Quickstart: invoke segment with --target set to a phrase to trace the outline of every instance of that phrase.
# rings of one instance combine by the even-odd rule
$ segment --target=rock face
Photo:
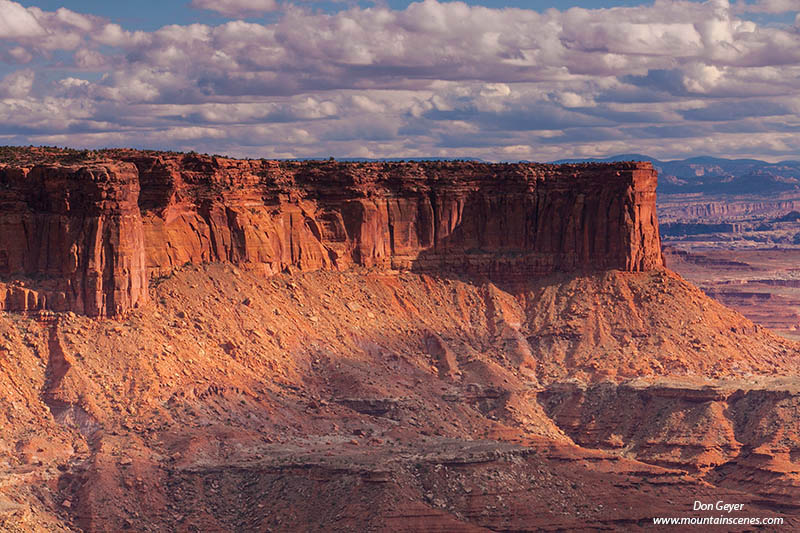
[[[147,275],[145,265],[143,224],[138,206],[139,180],[135,166],[128,162],[108,162],[69,166],[54,164],[0,169],[0,279],[12,281],[7,284],[0,283],[0,309],[74,311],[92,316],[121,314],[147,301]]]
[[[70,310],[92,316],[117,316],[147,302],[147,276],[164,275],[187,263],[228,262],[269,275],[286,270],[347,269],[354,265],[383,268],[527,278],[558,272],[616,269],[641,272],[663,266],[655,207],[656,174],[649,162],[581,165],[487,164],[468,162],[385,163],[285,162],[115,150],[83,161],[52,160],[5,163],[0,168],[0,284],[0,310]]]

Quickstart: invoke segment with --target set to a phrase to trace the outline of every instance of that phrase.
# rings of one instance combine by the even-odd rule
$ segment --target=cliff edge
[[[147,281],[188,263],[228,262],[269,276],[282,271],[346,270],[354,266],[487,276],[492,279],[523,279],[561,272],[604,270],[645,271],[663,267],[655,200],[657,176],[650,163],[562,165],[459,162],[368,162],[236,160],[212,156],[118,150],[80,154],[33,149],[0,162],[0,311],[72,311],[93,316],[117,316],[148,302]]]

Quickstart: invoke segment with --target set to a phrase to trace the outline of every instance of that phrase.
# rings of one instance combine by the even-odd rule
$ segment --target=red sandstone
[[[0,279],[6,279],[5,289],[0,284],[0,309],[19,311],[70,310],[92,316],[121,315],[146,302],[148,277],[168,274],[185,263],[228,262],[269,275],[286,270],[344,270],[356,266],[486,275],[495,278],[531,278],[558,272],[616,269],[641,272],[663,266],[655,207],[656,174],[649,163],[590,164],[586,165],[490,164],[467,162],[387,163],[293,162],[227,159],[207,156],[116,151],[91,160],[27,165],[18,163],[0,165]]]

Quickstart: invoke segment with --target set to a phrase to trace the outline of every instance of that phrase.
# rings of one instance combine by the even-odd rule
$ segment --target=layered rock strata
[[[45,309],[70,310],[92,316],[118,316],[147,301],[147,277],[165,275],[185,263],[229,262],[268,275],[287,270],[343,270],[356,266],[479,275],[494,278],[529,278],[560,272],[616,269],[641,272],[663,266],[655,205],[656,174],[650,163],[561,165],[454,162],[393,163],[285,162],[258,160],[237,160],[206,156],[126,151],[114,151],[83,161],[0,165],[0,309],[26,311]]]
[[[121,314],[147,301],[147,278],[143,224],[137,201],[139,196],[139,177],[136,167],[129,163],[108,161],[79,166],[52,164],[23,167],[0,168],[0,309],[73,311],[93,316],[105,316]]]

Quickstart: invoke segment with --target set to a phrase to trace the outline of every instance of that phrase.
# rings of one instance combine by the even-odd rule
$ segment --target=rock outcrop
[[[118,316],[146,302],[148,276],[166,275],[185,263],[228,262],[269,275],[286,270],[346,269],[357,266],[484,275],[493,278],[530,278],[558,272],[616,269],[641,272],[663,266],[655,207],[656,174],[650,163],[561,165],[454,162],[395,163],[285,162],[132,151],[107,151],[79,161],[56,157],[43,164],[40,156],[0,165],[0,284],[0,310],[70,310],[92,316]]]
[[[119,161],[105,161],[82,165],[43,164],[30,167],[0,167],[0,309],[73,311],[93,316],[104,316],[121,314],[147,301],[147,278],[142,220],[137,202],[139,195],[139,179],[135,165]]]

